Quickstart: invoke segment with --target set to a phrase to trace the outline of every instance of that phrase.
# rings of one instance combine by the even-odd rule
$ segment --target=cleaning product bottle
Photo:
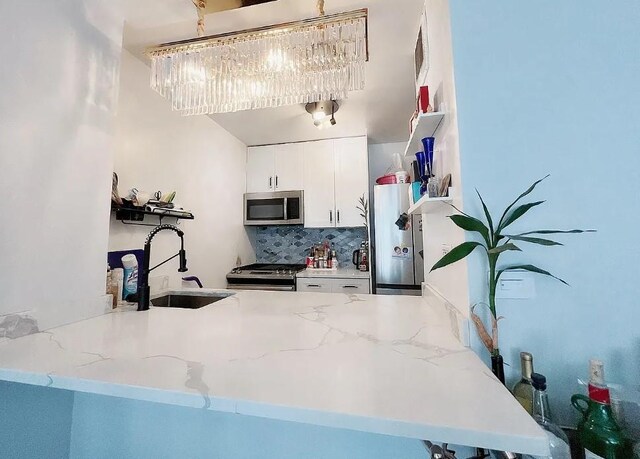
[[[611,406],[610,392],[605,383],[603,363],[598,360],[590,360],[590,379],[588,387],[589,397],[580,394],[572,395],[571,400],[573,406],[582,413],[583,418],[578,425],[578,435],[584,450],[586,459],[629,459],[634,458],[631,442],[626,437],[614,417]]]
[[[124,269],[124,280],[123,295],[126,300],[128,295],[132,295],[137,293],[138,283],[138,264],[136,256],[133,254],[129,254],[122,257],[122,262]]]

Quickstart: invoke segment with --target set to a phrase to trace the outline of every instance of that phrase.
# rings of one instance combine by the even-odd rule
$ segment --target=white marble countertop
[[[363,272],[351,267],[346,268],[339,268],[334,271],[329,270],[321,271],[316,271],[307,269],[301,272],[296,274],[296,278],[324,278],[347,279],[370,279],[370,272]]]
[[[0,343],[0,379],[8,381],[199,408],[411,438],[544,455],[549,451],[545,434],[472,351],[460,344],[451,333],[446,313],[421,298],[384,296],[305,293],[242,292],[199,310],[154,308],[146,312],[119,312]]]

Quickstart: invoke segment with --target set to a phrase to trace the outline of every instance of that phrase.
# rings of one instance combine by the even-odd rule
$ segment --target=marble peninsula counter
[[[175,405],[408,438],[521,452],[542,457],[549,453],[545,434],[471,350],[463,346],[452,333],[448,311],[422,298],[361,295],[264,292],[241,292],[199,310],[154,308],[146,312],[118,312],[16,339],[0,342],[0,380]]]

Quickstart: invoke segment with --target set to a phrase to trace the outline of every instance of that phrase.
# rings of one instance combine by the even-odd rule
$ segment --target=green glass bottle
[[[604,381],[604,370],[602,361],[592,360],[590,366],[589,397],[579,394],[572,396],[571,400],[574,407],[583,414],[583,418],[578,425],[578,435],[584,450],[586,459],[629,459],[634,457],[631,441],[625,437],[624,433],[614,418],[611,406],[609,390]]]

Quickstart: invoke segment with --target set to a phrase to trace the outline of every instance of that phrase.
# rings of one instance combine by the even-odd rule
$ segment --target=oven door
[[[292,225],[300,225],[304,224],[304,214],[303,191],[293,191],[291,192],[261,193],[245,194],[244,201],[244,225],[249,226]]]
[[[289,292],[293,292],[296,290],[294,285],[283,285],[261,284],[236,284],[228,283],[226,288],[230,290],[241,291],[270,291]]]

